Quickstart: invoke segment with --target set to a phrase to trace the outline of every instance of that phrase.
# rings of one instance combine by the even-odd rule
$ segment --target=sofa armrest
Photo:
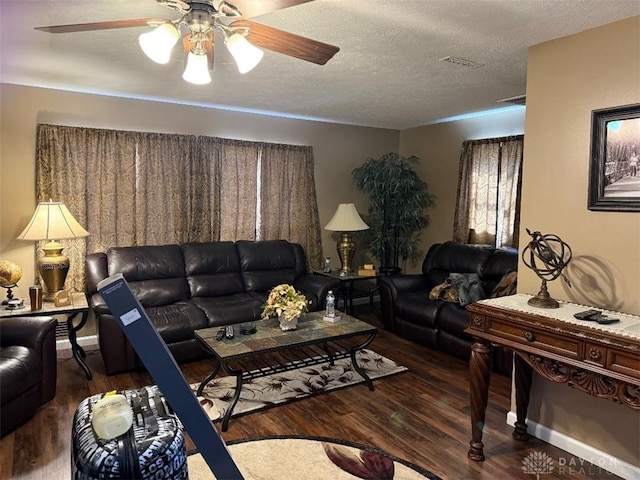
[[[424,275],[418,274],[399,274],[395,275],[381,276],[379,285],[381,309],[381,320],[386,330],[393,330],[394,320],[394,305],[399,295],[406,292],[411,292],[421,290],[427,290],[429,284],[427,279]]]
[[[323,309],[326,296],[329,290],[336,290],[339,288],[340,284],[339,280],[321,275],[309,274],[304,274],[299,277],[294,284],[294,288],[311,297],[312,304],[310,306],[310,311],[317,311]]]
[[[1,346],[6,346],[21,345],[35,350],[42,354],[44,343],[51,331],[55,331],[58,322],[55,318],[48,316],[38,316],[34,317],[10,317],[2,320],[2,333],[0,337]]]

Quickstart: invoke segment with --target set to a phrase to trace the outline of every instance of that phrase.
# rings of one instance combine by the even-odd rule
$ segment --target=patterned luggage
[[[128,432],[111,440],[103,440],[95,434],[92,425],[92,407],[102,398],[103,394],[94,395],[82,401],[75,412],[72,431],[72,476],[74,480],[115,478],[138,479],[188,479],[185,439],[182,425],[156,386],[149,386],[134,390],[128,390],[123,392],[132,407],[134,418],[133,426]]]

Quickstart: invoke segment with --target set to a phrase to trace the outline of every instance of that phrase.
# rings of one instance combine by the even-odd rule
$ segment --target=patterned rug
[[[362,383],[363,379],[352,367],[350,358],[336,360],[332,367],[328,362],[313,366],[304,367],[288,372],[270,375],[243,383],[240,398],[233,411],[232,417],[267,408],[295,400]],[[221,420],[233,396],[236,378],[228,376],[214,378],[204,389],[199,399],[204,409],[213,421]],[[406,371],[406,368],[370,350],[365,349],[356,353],[357,364],[373,379]],[[199,384],[191,384],[192,391],[196,392]]]
[[[244,440],[237,442],[230,442],[229,450],[237,466],[246,480],[351,480],[355,479],[386,480],[441,480],[438,476],[416,465],[375,448],[341,440],[316,437],[276,437]],[[215,479],[204,459],[197,453],[188,457],[189,480],[210,480]]]

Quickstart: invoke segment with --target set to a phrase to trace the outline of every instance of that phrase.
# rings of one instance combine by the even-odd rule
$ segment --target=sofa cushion
[[[435,248],[429,250],[422,267],[423,273],[429,276],[431,270],[450,273],[452,272],[465,273],[478,273],[482,278],[483,274],[483,268],[493,251],[492,247],[488,245],[469,245],[448,241]],[[440,283],[445,279],[441,279],[436,283]]]
[[[192,297],[219,297],[244,292],[245,290],[240,270],[240,260],[233,242],[211,242],[207,243],[189,243],[181,246],[184,255],[185,269]]]
[[[240,259],[240,266],[245,287],[247,292],[267,292],[279,284],[294,284],[299,274],[297,267],[296,255],[290,243],[284,240],[274,240],[270,241],[237,241],[235,245],[238,251]]]
[[[208,327],[208,322],[204,312],[197,307],[191,300],[184,300],[167,305],[152,307],[146,307],[145,310],[156,328],[166,343],[172,343],[193,338],[193,330]]]
[[[476,273],[451,273],[449,277],[450,280],[457,293],[460,305],[465,306],[487,297],[486,296],[482,288],[479,275]]]
[[[175,245],[165,246],[113,247],[106,251],[109,276],[121,272],[130,285],[134,294],[144,307],[150,307],[167,305],[189,298],[189,288],[185,274],[183,254],[179,246]]]
[[[494,298],[511,295],[515,294],[517,289],[517,271],[511,271],[506,273],[494,288],[489,297]]]
[[[430,300],[426,291],[420,291],[416,292],[409,292],[404,294],[397,299],[395,306],[395,313],[397,318],[401,318],[406,321],[418,325],[433,328],[437,327],[436,319],[439,311],[445,303],[439,300]]]
[[[193,302],[205,313],[210,327],[215,326],[232,324],[259,319],[262,311],[263,302],[253,294],[247,293],[240,293],[221,297],[197,297],[193,298]]]

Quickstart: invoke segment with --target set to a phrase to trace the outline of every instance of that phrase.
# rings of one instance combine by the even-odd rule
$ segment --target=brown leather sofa
[[[56,390],[57,366],[55,331],[58,321],[51,317],[13,317],[2,319],[0,335],[0,430],[0,437],[7,435],[32,417],[40,406],[54,398]]]
[[[441,300],[430,300],[429,294],[435,286],[443,283],[451,273],[477,273],[487,298],[507,272],[517,270],[518,254],[517,249],[505,247],[497,249],[487,245],[469,245],[450,241],[431,245],[423,262],[421,274],[408,275],[404,274],[383,276],[380,281],[381,315],[385,328],[424,345],[466,360],[470,358],[472,338],[463,331],[469,326],[470,313],[460,304]],[[506,373],[511,373],[512,353],[509,349],[496,348],[493,359],[496,370]]]
[[[207,355],[192,335],[195,329],[233,324],[259,319],[268,293],[274,286],[284,283],[291,284],[311,301],[310,311],[322,309],[327,292],[340,286],[337,280],[307,273],[306,255],[301,245],[281,240],[268,241],[250,241],[193,243],[178,245],[123,247],[111,248],[107,252],[88,254],[85,260],[89,303],[96,317],[98,341],[106,372],[110,374],[141,368],[142,364],[97,290],[98,282],[116,273],[122,273],[178,363],[200,359]]]

